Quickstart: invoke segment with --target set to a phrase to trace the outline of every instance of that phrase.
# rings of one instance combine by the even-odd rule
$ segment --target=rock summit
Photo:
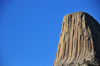
[[[100,65],[100,26],[98,22],[91,16],[87,13],[83,12],[76,12],[74,13],[65,15],[63,19],[62,26],[62,28],[59,40],[58,47],[56,54],[55,60],[53,66],[100,66],[99,63]]]

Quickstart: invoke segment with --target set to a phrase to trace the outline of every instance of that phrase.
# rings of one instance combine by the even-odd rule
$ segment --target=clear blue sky
[[[99,2],[100,0],[0,0],[0,66],[52,66],[54,61],[57,49],[59,38],[61,30],[62,23],[63,17],[64,16],[67,14],[72,13],[79,11],[83,11],[88,13],[94,17],[99,23],[100,21],[100,2]]]

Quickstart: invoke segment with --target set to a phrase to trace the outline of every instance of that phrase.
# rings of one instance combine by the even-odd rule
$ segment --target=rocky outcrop
[[[62,24],[62,28],[59,40],[58,47],[56,54],[56,55],[55,59],[54,64],[53,66],[77,66],[77,64],[83,66],[90,65],[99,66],[100,52],[100,26],[98,22],[91,16],[88,14],[84,12],[75,12],[77,13],[68,14],[64,16]]]

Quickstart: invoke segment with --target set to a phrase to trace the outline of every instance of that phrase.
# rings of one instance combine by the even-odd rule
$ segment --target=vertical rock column
[[[68,14],[64,16],[62,24],[62,28],[59,40],[58,47],[54,63],[54,66],[60,66],[69,65],[71,63],[75,64],[79,63],[82,64],[84,59],[91,61],[95,58],[95,56],[94,52],[98,52],[97,56],[98,54],[99,56],[100,50],[99,52],[100,48],[99,50],[100,46],[100,27],[98,23],[93,17],[88,14],[84,12],[75,12],[77,13]],[[94,34],[97,35],[97,34],[99,35],[95,37]],[[99,41],[98,39],[96,40],[95,38],[99,38]],[[95,47],[99,47],[98,49]]]

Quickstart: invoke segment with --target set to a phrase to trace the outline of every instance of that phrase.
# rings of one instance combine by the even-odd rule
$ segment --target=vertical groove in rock
[[[94,64],[94,65],[98,63],[92,63],[94,62],[93,59],[100,58],[100,41],[97,39],[100,39],[100,27],[98,23],[93,17],[88,14],[84,12],[77,12],[75,13],[65,15],[63,20],[61,33],[60,36],[59,40],[58,47],[54,63],[54,66],[63,66],[61,65],[65,66],[70,65],[68,64],[73,63],[73,65],[76,65],[78,63],[82,65],[84,59],[89,60],[87,61],[93,62],[90,64]],[[96,51],[96,55],[94,54]]]

